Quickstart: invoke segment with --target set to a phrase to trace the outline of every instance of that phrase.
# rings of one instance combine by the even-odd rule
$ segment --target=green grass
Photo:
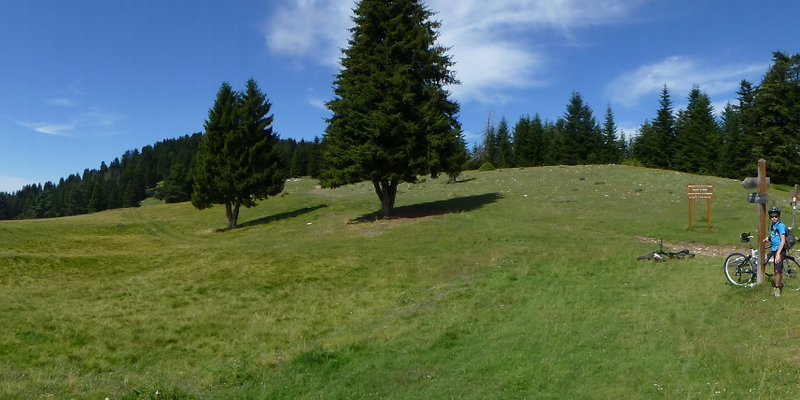
[[[428,179],[416,185],[401,184],[397,201],[398,219],[371,221],[379,204],[370,184],[351,185],[333,190],[317,188],[314,180],[288,181],[284,194],[241,212],[242,229],[226,232],[223,207],[197,211],[188,204],[165,205],[150,200],[141,207],[62,219],[0,222],[0,398],[184,399],[229,398],[342,399],[493,398],[504,399],[797,398],[800,394],[800,294],[791,291],[776,301],[766,285],[747,291],[726,286],[720,258],[705,256],[656,264],[635,259],[658,248],[650,240],[713,246],[733,246],[742,231],[756,232],[757,207],[746,203],[739,181],[623,166],[576,166],[466,172],[459,184],[446,184],[446,179]],[[692,232],[688,230],[687,183],[715,185],[711,231],[706,230],[704,202],[696,203]],[[770,199],[787,211],[789,192],[771,189]]]

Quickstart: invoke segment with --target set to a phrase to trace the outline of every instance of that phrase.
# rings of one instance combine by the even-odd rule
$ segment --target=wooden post
[[[712,225],[711,218],[711,205],[714,195],[714,190],[713,185],[709,184],[701,185],[689,184],[687,187],[687,195],[689,210],[689,219],[688,230],[693,230],[693,202],[696,200],[706,200],[706,208],[707,230],[711,230]]]
[[[790,204],[792,208],[792,219],[791,226],[793,230],[796,226],[796,214],[797,196],[797,192],[798,186],[796,183],[793,188],[792,195],[791,204]]]
[[[757,283],[762,284],[765,279],[765,262],[766,258],[765,249],[765,240],[767,231],[766,224],[766,202],[759,203],[758,243],[758,247],[759,267],[757,275]],[[758,159],[758,171],[759,193],[767,193],[767,186],[766,161],[763,159]]]

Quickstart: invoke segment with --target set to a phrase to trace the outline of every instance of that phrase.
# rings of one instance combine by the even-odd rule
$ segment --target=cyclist
[[[786,226],[780,220],[781,210],[773,206],[768,212],[771,224],[769,237],[763,240],[770,243],[772,252],[767,259],[773,256],[774,274],[774,290],[773,295],[780,298],[783,285],[782,277],[783,267],[783,262],[785,254],[785,248]]]

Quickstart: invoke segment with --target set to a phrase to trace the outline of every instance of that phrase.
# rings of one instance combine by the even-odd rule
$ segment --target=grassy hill
[[[318,188],[312,179],[289,181],[283,194],[241,212],[242,229],[225,232],[224,208],[197,211],[188,204],[145,203],[142,207],[60,219],[0,221],[0,398],[151,398],[390,399],[499,398],[506,399],[797,398],[800,394],[800,293],[792,291],[775,300],[767,284],[749,291],[726,286],[722,271],[723,254],[736,245],[741,231],[756,231],[757,207],[746,203],[739,181],[624,166],[577,166],[467,172],[456,185],[432,179],[399,188],[396,220],[372,221],[379,204],[370,184],[351,185],[333,190]],[[696,203],[693,231],[688,231],[686,184],[709,184],[715,186],[711,231],[706,230],[704,202]],[[660,237],[670,246],[685,246],[706,255],[663,263],[636,261],[636,257],[656,249]],[[787,211],[789,192],[772,189],[769,198]]]

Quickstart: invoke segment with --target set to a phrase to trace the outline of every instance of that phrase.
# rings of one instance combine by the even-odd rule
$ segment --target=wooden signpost
[[[697,185],[689,184],[687,187],[687,194],[689,210],[689,224],[688,229],[693,230],[693,202],[697,200],[706,200],[706,212],[707,230],[711,230],[712,225],[711,222],[711,205],[714,195],[713,186],[709,184],[703,185]]]
[[[757,284],[763,283],[765,278],[765,240],[767,231],[766,226],[766,207],[768,200],[768,196],[767,192],[769,184],[769,179],[766,174],[766,162],[763,158],[758,161],[758,176],[749,178],[742,181],[742,186],[746,189],[752,190],[756,189],[759,191],[748,194],[747,201],[751,203],[759,204],[758,231],[757,241],[758,245],[758,256],[759,267],[757,275]]]

